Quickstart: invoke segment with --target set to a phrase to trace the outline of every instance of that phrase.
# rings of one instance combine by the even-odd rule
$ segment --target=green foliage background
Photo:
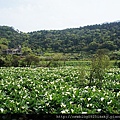
[[[87,26],[83,27],[66,29],[62,30],[44,30],[36,31],[25,33],[22,32],[14,29],[13,27],[4,26],[0,26],[0,47],[1,49],[5,49],[6,47],[4,46],[7,46],[9,48],[14,48],[20,45],[23,47],[27,47],[31,49],[33,51],[32,52],[40,54],[42,52],[57,52],[70,53],[83,51],[85,52],[94,53],[99,49],[107,49],[111,51],[118,50],[119,50],[120,46],[120,22],[112,22],[114,23],[109,23],[94,25]]]

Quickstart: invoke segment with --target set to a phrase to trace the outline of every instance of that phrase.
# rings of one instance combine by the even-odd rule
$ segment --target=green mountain
[[[4,26],[0,26],[0,49],[13,48],[18,47],[16,46],[21,45],[22,47],[26,47],[31,48],[33,52],[47,51],[48,52],[59,52],[70,53],[83,51],[93,53],[97,50],[100,49],[107,49],[111,51],[119,50],[120,48],[120,22],[118,21],[119,22],[108,23],[92,25],[77,28],[73,28],[61,30],[43,30],[25,33],[19,31],[14,29],[13,27]]]

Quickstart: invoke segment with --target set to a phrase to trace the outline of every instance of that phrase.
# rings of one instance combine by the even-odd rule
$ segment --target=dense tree
[[[91,51],[96,51],[99,47],[100,46],[99,43],[93,42],[91,42],[88,46],[88,51],[93,50]]]
[[[13,27],[4,26],[0,26],[0,46],[3,46],[0,48],[5,48],[5,44],[8,48],[16,48],[16,46],[20,45],[23,47],[27,47],[31,49],[31,52],[36,52],[34,53],[43,52],[49,51],[49,50],[53,52],[59,52],[70,53],[75,52],[79,53],[82,51],[94,53],[98,49],[102,49],[106,48],[110,50],[110,51],[119,50],[120,48],[120,22],[114,22],[112,23],[106,23],[98,25],[94,25],[86,26],[78,28],[73,28],[61,30],[45,30],[37,31],[26,33],[24,33],[14,29]]]
[[[3,67],[5,63],[5,61],[3,57],[1,55],[0,58],[0,67]]]
[[[31,48],[27,47],[23,47],[22,50],[22,54],[26,56],[27,55],[31,54],[32,52]]]
[[[24,60],[26,66],[27,65],[28,66],[33,65],[37,65],[39,62],[39,57],[38,57],[34,55],[27,55]]]

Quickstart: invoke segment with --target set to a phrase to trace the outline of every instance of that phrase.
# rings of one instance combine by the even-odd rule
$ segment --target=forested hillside
[[[93,25],[77,28],[73,28],[61,30],[45,30],[35,31],[27,33],[20,32],[19,30],[16,30],[12,27],[4,26],[0,26],[0,48],[1,52],[3,49],[12,48],[14,48],[21,44],[22,48],[25,47],[29,48],[33,51],[31,52],[40,53],[41,51],[46,52],[55,52],[70,53],[83,51],[86,52],[94,53],[96,50],[105,48],[111,51],[119,50],[120,48],[120,22],[114,22],[112,23],[106,23],[97,25]]]

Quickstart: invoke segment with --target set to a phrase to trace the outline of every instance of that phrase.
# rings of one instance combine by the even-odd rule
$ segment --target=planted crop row
[[[88,71],[84,72],[84,77],[82,77],[83,72],[82,70],[83,68],[74,67],[69,67],[47,68],[32,68],[28,67],[24,68],[15,67],[7,68],[0,68],[0,113],[58,113],[80,113],[78,114],[85,113],[91,114],[96,113],[113,113],[117,114],[120,113],[120,76],[119,69],[111,69],[104,77],[102,88],[103,89],[100,89],[95,86],[93,86],[89,87],[88,85],[89,81],[86,76],[89,76],[89,72]]]

